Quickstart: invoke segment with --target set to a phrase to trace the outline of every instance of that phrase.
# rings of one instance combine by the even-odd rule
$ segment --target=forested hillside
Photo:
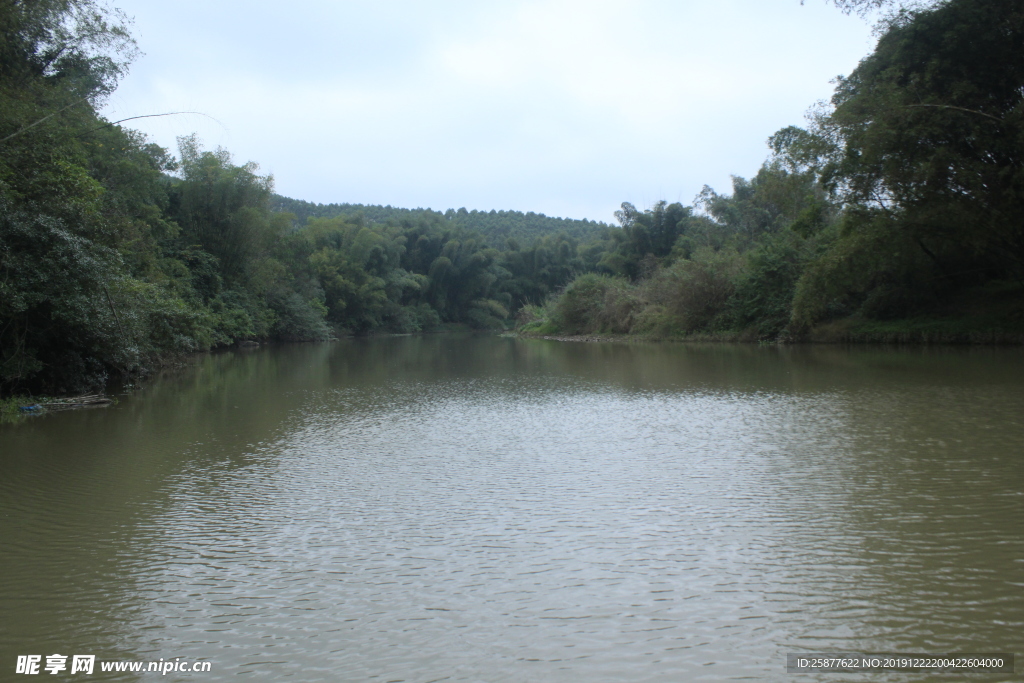
[[[404,332],[430,329],[446,322],[498,329],[523,301],[541,301],[579,269],[575,239],[553,235],[491,247],[492,238],[441,215],[397,214],[375,222],[362,215],[311,218],[296,230],[293,216],[271,210],[273,179],[260,174],[256,163],[235,164],[227,150],[205,150],[194,137],[181,138],[175,154],[148,142],[141,134],[102,119],[96,109],[114,89],[137,50],[121,16],[90,0],[43,0],[0,5],[0,391],[70,392],[96,388],[112,376],[143,372],[171,356],[247,340],[313,340],[376,330]],[[529,232],[531,223],[520,220],[514,229]]]
[[[553,234],[562,234],[580,241],[586,241],[594,238],[604,229],[610,227],[606,224],[592,221],[550,217],[532,212],[506,211],[491,210],[487,211],[461,209],[448,209],[443,213],[429,209],[410,209],[387,206],[354,204],[319,204],[285,197],[274,194],[271,201],[272,210],[293,213],[297,225],[301,226],[310,218],[333,218],[341,216],[360,216],[369,224],[392,224],[423,219],[432,222],[442,219],[445,224],[479,233],[493,246],[502,247],[510,237],[520,243],[530,242],[537,238]]]
[[[806,128],[787,127],[770,138],[772,155],[753,179],[735,178],[729,195],[705,188],[692,206],[662,203],[642,210],[623,203],[618,227],[514,212],[437,211],[344,204],[318,205],[273,195],[273,180],[252,163],[237,164],[226,150],[208,150],[193,136],[182,137],[173,152],[151,143],[140,133],[105,120],[96,112],[138,52],[121,16],[92,0],[37,0],[0,2],[0,392],[70,392],[96,388],[111,377],[144,372],[172,356],[250,340],[320,340],[347,333],[428,331],[449,323],[501,330],[516,316],[526,330],[541,333],[614,333],[754,339],[876,339],[1020,340],[1024,324],[1024,5],[1011,0],[951,0],[891,17],[874,52],[838,84],[831,104]]]

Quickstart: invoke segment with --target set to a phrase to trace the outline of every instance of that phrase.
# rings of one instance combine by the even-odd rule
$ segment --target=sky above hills
[[[112,0],[134,20],[133,34],[143,52],[103,111],[110,120],[175,111],[201,112],[126,122],[173,151],[176,137],[195,132],[208,148],[227,147],[237,164],[252,160],[274,176],[279,194],[322,203],[341,202],[430,208],[511,209],[608,222],[623,200],[644,208],[661,199],[689,204],[704,184],[729,192],[731,175],[753,176],[767,155],[766,138],[782,126],[802,123],[806,110],[832,93],[831,79],[851,72],[874,45],[870,24],[817,0],[632,0],[465,1],[404,2],[180,0]]]

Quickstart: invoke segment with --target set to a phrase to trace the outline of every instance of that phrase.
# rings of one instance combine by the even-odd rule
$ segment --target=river
[[[281,346],[197,356],[192,366],[162,374],[108,408],[65,412],[0,426],[0,550],[0,679],[13,680],[17,655],[94,654],[98,661],[209,661],[210,673],[166,674],[160,680],[416,681],[609,681],[834,680],[824,674],[786,674],[788,652],[1024,652],[1024,351],[1011,349],[577,343],[488,336],[434,335]],[[155,680],[153,675],[101,673],[89,677],[64,671],[60,680]],[[850,680],[920,681],[922,676],[890,671]],[[1013,674],[990,674],[977,680],[1011,680]]]

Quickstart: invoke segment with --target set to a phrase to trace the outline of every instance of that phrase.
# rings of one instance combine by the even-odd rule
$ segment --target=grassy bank
[[[695,328],[683,311],[672,311],[643,295],[643,287],[605,281],[606,287],[582,297],[570,289],[544,306],[525,307],[520,313],[516,330],[520,336],[577,341],[612,341],[631,340],[709,342],[830,343],[1020,345],[1024,343],[1024,300],[1019,284],[1004,282],[971,289],[948,301],[925,308],[912,316],[879,320],[858,313],[799,329],[789,326],[769,335],[756,325],[737,329],[726,317],[704,316],[704,326]]]
[[[28,406],[35,405],[39,399],[25,396],[14,396],[6,398],[0,398],[0,424],[16,422],[28,417],[31,414],[20,410],[21,406]]]
[[[999,322],[988,325],[976,325],[972,319],[941,319],[916,318],[908,320],[888,321],[875,321],[848,319],[815,327],[805,337],[794,340],[824,343],[866,343],[1015,345],[1024,344],[1024,330],[1015,329]]]
[[[860,316],[853,316],[815,326],[806,333],[807,341],[818,342],[896,343],[916,344],[1024,344],[1024,301],[1021,284],[1004,281],[966,290],[944,304],[930,307],[913,316],[890,320],[874,320]]]
[[[918,320],[879,322],[846,320],[817,327],[806,334],[769,340],[758,339],[752,334],[741,332],[693,333],[674,335],[652,334],[588,334],[566,335],[551,331],[517,330],[517,336],[562,341],[589,342],[656,341],[743,343],[812,343],[835,344],[844,343],[929,345],[933,344],[974,345],[1024,345],[1024,332],[998,329],[978,330],[965,330],[955,321]]]

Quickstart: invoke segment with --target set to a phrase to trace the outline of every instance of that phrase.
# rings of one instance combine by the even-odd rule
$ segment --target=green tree
[[[274,221],[268,205],[273,186],[273,178],[256,174],[259,166],[252,162],[239,166],[231,164],[231,156],[226,150],[204,151],[194,135],[179,139],[181,181],[174,184],[170,212],[182,230],[181,240],[195,244],[218,259],[223,276],[232,284],[245,282],[252,274],[245,269],[268,249],[284,228],[282,221]]]
[[[812,131],[786,130],[773,139],[774,146],[794,164],[813,169],[847,208],[843,233],[830,252],[807,273],[808,282],[798,288],[795,313],[804,324],[822,316],[859,310],[874,315],[899,316],[991,279],[1024,277],[1024,72],[1024,6],[1009,0],[950,0],[931,9],[909,12],[890,24],[875,49],[849,77],[839,80],[831,110],[818,118]],[[836,294],[831,303],[820,300],[824,290]],[[835,291],[840,282],[849,284],[845,294]],[[847,263],[861,264],[850,272]]]

